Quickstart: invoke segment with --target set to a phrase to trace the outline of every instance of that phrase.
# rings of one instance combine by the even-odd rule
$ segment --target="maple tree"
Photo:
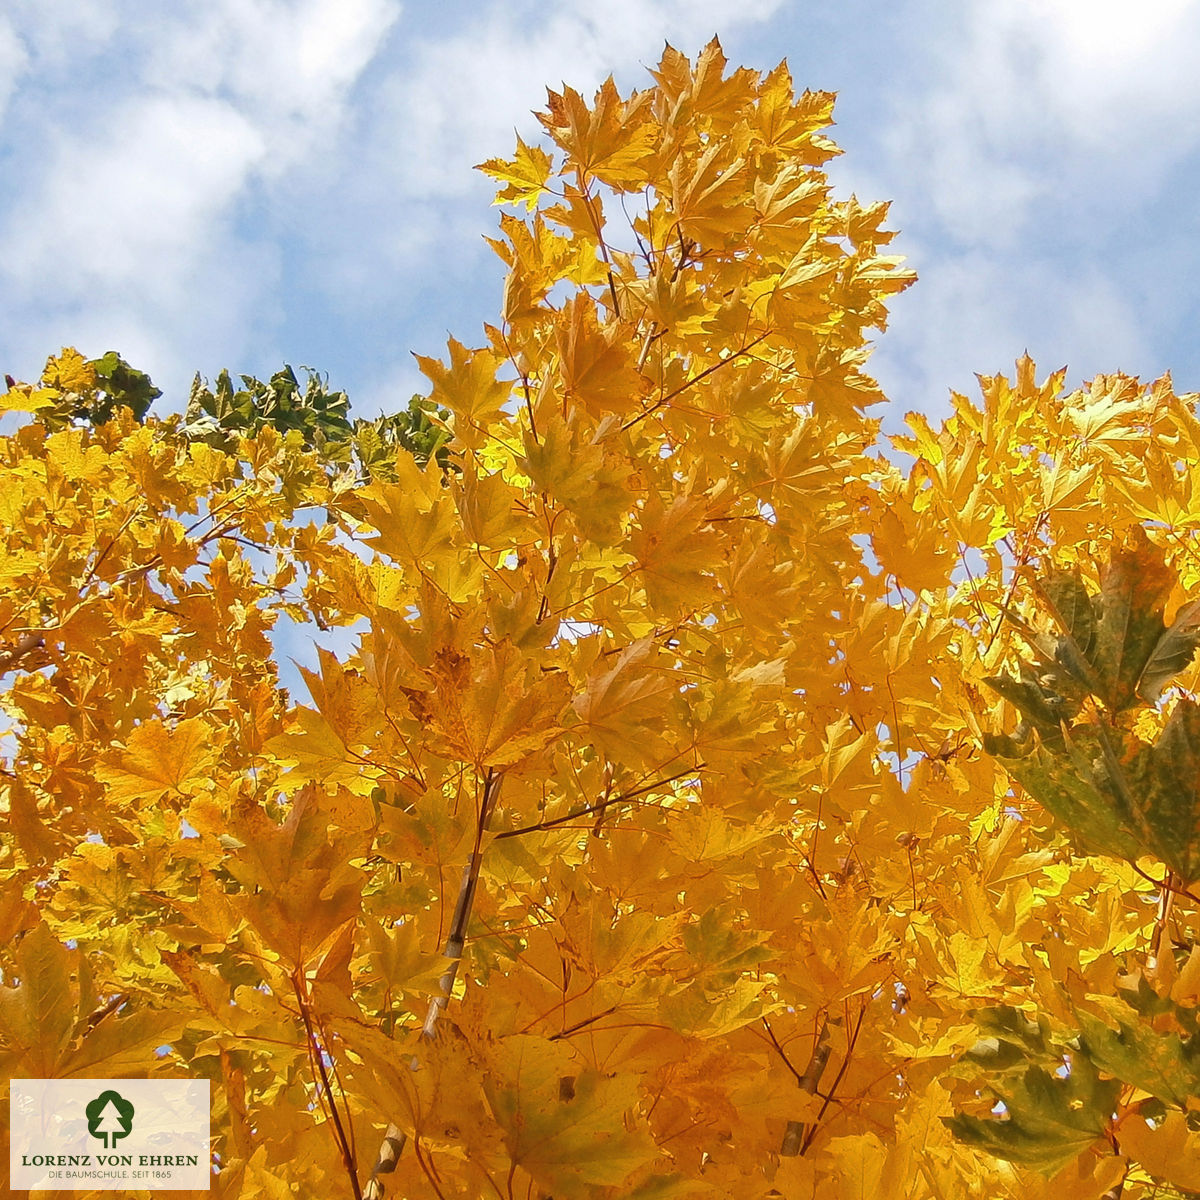
[[[346,398],[317,377],[198,381],[184,417],[146,417],[153,385],[117,357],[56,356],[37,385],[13,385],[0,404],[30,417],[0,443],[0,699],[9,722],[0,777],[0,1058],[9,1077],[192,1075],[212,1080],[215,1195],[403,1197],[1150,1197],[1200,1190],[1200,957],[1194,886],[1200,873],[1197,556],[1192,491],[1200,445],[1194,399],[1117,374],[1064,394],[1064,374],[990,377],[937,428],[917,413],[884,454],[866,338],[913,275],[887,253],[886,206],[833,198],[824,175],[833,96],[795,92],[787,70],[729,72],[715,41],[693,63],[668,47],[648,89],[622,98],[610,80],[590,104],[566,87],[540,117],[549,142],[482,165],[502,185],[499,253],[509,268],[499,317],[482,346],[418,360],[432,392],[392,419],[351,424]],[[269,635],[290,622],[352,630],[355,648],[303,672],[311,701],[295,704],[280,687]]]

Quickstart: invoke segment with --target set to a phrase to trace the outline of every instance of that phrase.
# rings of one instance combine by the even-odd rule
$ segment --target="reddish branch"
[[[837,1090],[848,1067],[860,1033],[868,1002],[864,1002],[859,1011],[854,1028],[848,1039],[845,1057],[823,1102],[816,1119],[809,1127],[799,1150],[801,1156],[805,1154],[812,1144],[825,1113],[835,1098]]]
[[[302,971],[299,967],[292,975],[293,989],[306,1032],[308,1049],[319,1084],[323,1108],[329,1113],[340,1155],[351,1184],[354,1200],[364,1200],[358,1181],[352,1132],[348,1132],[348,1126],[343,1124],[326,1064],[325,1048],[315,1032],[310,1011],[302,985]],[[347,1123],[350,1114],[347,1109]]]
[[[678,779],[693,776],[707,765],[701,762],[669,776],[661,778],[643,786],[605,799],[555,818],[548,819],[534,824],[500,832],[495,835],[495,840],[516,837],[533,832],[549,830],[578,820],[583,817],[604,812],[609,806],[628,801],[652,791]]]
[[[688,379],[682,384],[631,419],[622,425],[622,431],[630,428],[666,405],[672,400],[708,376],[740,358],[749,354],[752,349],[767,338],[771,331],[766,331],[727,357],[712,364]]]

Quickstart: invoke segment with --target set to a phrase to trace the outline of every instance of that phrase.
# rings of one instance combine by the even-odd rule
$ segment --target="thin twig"
[[[309,1053],[319,1078],[323,1108],[327,1108],[335,1130],[335,1137],[344,1166],[348,1175],[355,1200],[362,1200],[363,1196],[359,1183],[352,1145],[352,1136],[348,1136],[341,1120],[332,1086],[324,1061],[324,1049],[314,1030],[307,1002],[301,987],[301,973],[299,968],[292,975],[293,988],[306,1033]]]
[[[706,766],[705,762],[688,767],[670,776],[659,779],[635,789],[605,799],[555,818],[549,819],[530,825],[508,830],[504,830],[494,835],[496,840],[520,836],[528,833],[547,830],[576,821],[582,817],[603,812],[611,805],[630,800],[678,779],[695,774]]]
[[[801,1157],[807,1152],[816,1136],[822,1119],[830,1104],[834,1101],[837,1089],[849,1065],[861,1028],[867,1005],[865,1001],[859,1011],[854,1029],[848,1039],[845,1057],[824,1100],[815,1120],[808,1128],[803,1144],[799,1151]]]
[[[1169,923],[1173,907],[1175,890],[1171,885],[1174,881],[1174,873],[1169,870],[1161,885],[1158,912],[1150,946],[1150,969],[1157,971],[1159,967],[1163,939]]]
[[[771,331],[767,331],[727,357],[719,360],[690,378],[649,407],[622,425],[622,431],[627,430],[659,409],[668,404],[671,400],[716,371],[742,357],[746,356],[758,344],[767,338]]]
[[[597,244],[606,267],[607,282],[614,309],[614,314],[619,320],[622,316],[614,279],[611,260],[608,249],[603,237],[598,218],[593,207],[593,200],[581,171],[579,179],[580,193],[592,224],[597,240]]]
[[[1027,565],[1034,537],[1039,533],[1048,516],[1048,512],[1042,511],[1026,534],[1021,554],[1018,556],[1005,538],[1004,543],[1014,555],[1013,575],[1000,608],[1001,614],[983,652],[983,658],[987,657],[1003,625],[1005,611],[1010,607],[1022,573]]]
[[[549,1036],[547,1040],[554,1041],[570,1037],[598,1021],[616,1012],[618,1006],[613,1005],[608,1008],[580,1020],[556,1033]]]

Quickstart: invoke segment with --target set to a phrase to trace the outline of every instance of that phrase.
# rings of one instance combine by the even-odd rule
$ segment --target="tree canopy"
[[[1200,719],[1193,654],[1200,635],[1200,432],[1195,397],[1114,373],[1070,392],[1025,357],[938,423],[911,412],[903,436],[883,436],[867,341],[913,276],[888,250],[887,205],[834,197],[826,178],[833,95],[796,91],[787,69],[730,71],[715,41],[693,62],[669,47],[644,91],[549,92],[543,142],[481,165],[498,184],[504,295],[481,343],[418,359],[430,392],[381,422],[351,422],[347,398],[317,375],[197,382],[182,416],[148,416],[154,385],[116,355],[58,354],[37,384],[12,384],[0,407],[29,415],[0,442],[0,878],[0,1058],[9,1077],[191,1076],[212,1081],[214,1195],[573,1200],[1136,1197],[1200,1195]],[[350,631],[352,650],[320,653],[301,703],[280,687],[272,640],[291,624]]]

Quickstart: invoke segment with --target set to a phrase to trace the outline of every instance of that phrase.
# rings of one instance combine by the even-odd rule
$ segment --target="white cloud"
[[[897,411],[889,415],[888,426],[894,428],[905,411],[917,409],[937,415],[948,413],[950,390],[977,396],[976,374],[1012,373],[1015,360],[1027,350],[1043,373],[1068,365],[1070,387],[1098,370],[1139,369],[1156,376],[1167,364],[1155,362],[1136,301],[1121,284],[1090,263],[1070,273],[1043,259],[999,256],[979,249],[952,256],[928,256],[924,247],[916,246],[913,258],[924,271],[919,285],[897,302],[888,333],[882,339],[873,366],[886,393],[897,402]]]
[[[1200,146],[1200,8],[1183,0],[1157,0],[1134,7],[1114,0],[985,0],[963,7],[939,28],[913,31],[929,55],[923,66],[892,87],[891,118],[878,138],[883,160],[871,171],[879,190],[896,198],[895,221],[909,231],[897,247],[910,253],[921,277],[914,291],[896,301],[896,320],[880,348],[879,372],[906,408],[941,399],[949,387],[970,387],[969,372],[1007,369],[1026,346],[1047,368],[1069,363],[1074,378],[1120,368],[1155,375],[1167,366],[1167,344],[1195,294],[1188,263],[1196,261],[1191,232],[1173,218],[1163,190]],[[1152,225],[1147,215],[1155,203],[1161,206]]]
[[[115,37],[120,23],[119,0],[74,0],[70,3],[47,3],[43,0],[8,0],[9,16],[40,68],[49,71],[70,68],[105,46]]]
[[[146,87],[173,90],[186,88],[229,100],[260,132],[270,151],[261,167],[267,174],[279,174],[316,151],[344,118],[349,91],[381,45],[401,11],[395,0],[223,0],[193,6],[193,19],[172,24],[156,42],[145,72]]]
[[[592,4],[573,1],[551,5],[511,3],[480,5],[452,31],[410,23],[397,29],[385,52],[391,69],[364,95],[337,153],[310,166],[298,204],[282,216],[311,285],[342,318],[355,313],[363,326],[387,312],[391,322],[374,363],[354,366],[375,404],[385,395],[382,381],[401,371],[409,348],[436,354],[448,330],[467,341],[478,336],[479,322],[496,309],[502,268],[480,237],[495,230],[487,211],[495,185],[472,168],[482,160],[511,152],[517,129],[529,140],[542,132],[531,111],[545,106],[545,86],[558,87],[563,79],[587,95],[612,71],[623,89],[648,85],[645,66],[657,63],[667,38],[694,55],[710,37],[718,21],[726,28],[763,19],[778,7],[778,0],[750,0],[733,20],[718,0],[689,4],[676,0],[620,0],[599,13]]]
[[[1060,312],[1065,342],[1078,352],[1081,362],[1107,366],[1107,370],[1119,369],[1123,366],[1157,377],[1168,365],[1156,361],[1136,299],[1122,282],[1090,264],[1079,276],[1060,280],[1048,299]]]
[[[414,46],[411,69],[395,74],[386,87],[382,106],[392,114],[396,139],[403,148],[402,168],[397,172],[406,195],[461,194],[476,190],[469,168],[484,158],[508,152],[516,126],[527,137],[541,132],[530,112],[544,106],[547,85],[556,89],[562,80],[586,94],[616,69],[638,88],[649,83],[642,67],[656,64],[666,39],[688,52],[697,51],[716,26],[763,20],[777,8],[780,0],[750,0],[732,20],[726,5],[718,0],[687,4],[676,0],[611,0],[601,14],[591,2],[577,1],[547,9],[539,21],[515,20],[508,5],[493,4],[453,37],[423,40]]]
[[[0,54],[10,47],[8,123],[0,131],[10,185],[0,197],[0,357],[76,340],[97,351],[113,346],[159,371],[163,387],[184,387],[194,367],[271,368],[280,357],[313,362],[371,406],[412,389],[411,346],[435,354],[446,329],[469,341],[498,298],[500,268],[482,242],[492,185],[470,167],[539,132],[531,113],[563,79],[586,94],[613,70],[622,89],[644,86],[666,39],[693,55],[716,30],[732,45],[741,31],[761,26],[759,68],[790,49],[801,87],[816,74],[867,100],[858,106],[876,123],[867,142],[831,172],[866,199],[890,195],[922,282],[895,302],[893,326],[881,340],[879,375],[904,387],[900,405],[935,400],[1042,343],[1047,362],[1153,363],[1157,343],[1138,325],[1148,303],[1182,311],[1194,291],[1183,281],[1131,290],[1135,259],[1126,227],[1200,137],[1200,11],[1181,0],[1130,8],[1113,0],[982,0],[945,14],[920,5],[877,36],[858,29],[872,7],[862,0],[840,15],[801,15],[775,0],[614,0],[601,13],[590,0],[488,0],[456,16],[395,0],[183,0],[149,9],[133,0],[12,0],[0,22]],[[1185,257],[1164,231],[1153,272],[1180,274]],[[880,70],[863,68],[862,46],[872,46]],[[904,46],[889,42],[906,21]]]
[[[44,151],[47,160],[36,187],[11,208],[0,236],[0,278],[8,295],[28,298],[16,328],[23,342],[37,346],[39,356],[69,342],[94,355],[114,347],[177,392],[186,384],[208,337],[238,341],[263,330],[263,318],[250,310],[262,299],[261,284],[275,280],[260,252],[239,242],[230,229],[230,208],[266,152],[265,140],[249,121],[226,101],[195,95],[162,93],[121,102],[107,114],[102,133],[59,130]]]
[[[1171,164],[1200,143],[1200,73],[1194,68],[1200,41],[1200,9],[1184,0],[1151,0],[1135,8],[1118,0],[988,0],[963,7],[959,32],[935,40],[936,82],[922,95],[907,96],[897,106],[887,142],[891,156],[915,169],[927,198],[952,237],[968,242],[1005,243],[1021,235],[1041,205],[1090,186],[1104,190],[1106,207],[1132,207],[1156,187]]]
[[[8,370],[35,371],[42,355],[67,341],[93,353],[116,346],[178,394],[198,364],[239,360],[271,338],[281,319],[278,299],[280,251],[264,230],[250,232],[243,212],[269,184],[329,153],[350,108],[351,92],[401,11],[396,0],[187,0],[149,14],[140,4],[89,2],[55,5],[18,0],[10,23],[0,23],[0,52],[14,42],[13,63],[28,66],[18,86],[27,120],[3,128],[3,146],[11,159],[9,202],[0,201],[0,282],[8,309],[0,339]]]
[[[1136,6],[1117,0],[1012,0],[981,7],[983,30],[1011,31],[1038,45],[1037,78],[1040,91],[1075,136],[1098,145],[1111,141],[1112,135],[1149,117],[1169,116],[1194,105],[1200,94],[1200,75],[1195,68],[1196,37],[1200,27],[1200,15],[1191,0],[1149,0]],[[1126,147],[1110,146],[1123,154]]]
[[[7,106],[28,66],[29,56],[11,21],[0,15],[0,63],[5,64],[5,70],[0,75],[0,124],[3,123]]]
[[[5,272],[19,282],[66,276],[80,293],[93,295],[107,287],[144,289],[157,302],[187,268],[251,170],[266,153],[265,141],[251,123],[227,102],[194,96],[162,94],[123,103],[107,115],[103,139],[82,138],[63,129],[49,150],[51,162],[38,190],[15,210],[0,250]]]

